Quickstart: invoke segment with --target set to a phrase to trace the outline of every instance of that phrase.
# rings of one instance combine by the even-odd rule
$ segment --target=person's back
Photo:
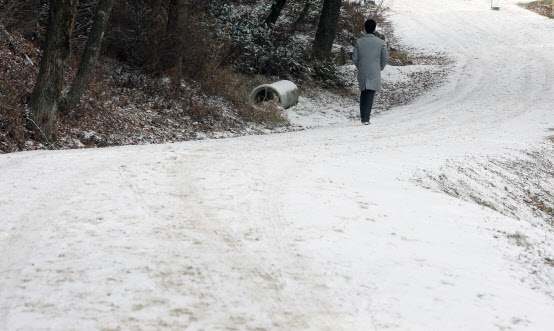
[[[358,81],[361,92],[360,107],[361,119],[364,124],[369,124],[369,122],[374,96],[376,92],[381,90],[381,72],[385,67],[388,61],[388,52],[384,41],[374,35],[376,24],[374,20],[368,20],[365,27],[368,34],[357,41],[353,53],[353,61],[358,70]]]
[[[358,51],[358,60],[354,62],[354,63],[358,69],[358,80],[362,91],[367,89],[377,91],[381,91],[381,72],[386,66],[388,59],[388,53],[384,41],[373,34],[369,34],[359,39],[356,44],[356,47]]]

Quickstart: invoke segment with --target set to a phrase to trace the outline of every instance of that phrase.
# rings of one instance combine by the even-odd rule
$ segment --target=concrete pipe
[[[287,109],[297,104],[298,102],[299,94],[298,87],[292,82],[287,80],[283,80],[272,84],[267,84],[261,85],[255,88],[250,95],[250,99],[252,103],[255,103],[272,100],[277,98],[281,106],[285,109]]]

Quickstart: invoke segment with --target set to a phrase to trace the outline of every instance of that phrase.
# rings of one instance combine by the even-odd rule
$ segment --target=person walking
[[[365,29],[367,33],[365,36],[357,40],[353,53],[353,61],[358,71],[357,79],[361,91],[360,102],[360,114],[362,123],[366,125],[370,124],[370,119],[375,93],[381,90],[381,72],[385,67],[388,61],[389,56],[385,42],[375,35],[377,25],[375,20],[371,19],[365,22]]]

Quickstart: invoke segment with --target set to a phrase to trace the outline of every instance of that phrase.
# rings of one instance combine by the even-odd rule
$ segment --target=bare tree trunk
[[[331,57],[333,43],[336,35],[338,22],[339,21],[341,5],[342,5],[342,0],[324,0],[322,11],[313,47],[313,52],[315,57],[322,60],[329,60]]]
[[[281,12],[285,5],[287,0],[275,0],[270,10],[270,12],[268,16],[265,21],[268,26],[274,25],[278,19],[281,13]]]
[[[48,138],[51,136],[57,114],[57,108],[62,90],[66,64],[70,53],[70,44],[72,31],[78,0],[51,0],[49,10],[46,40],[40,68],[39,74],[28,105],[31,111],[33,120]]]
[[[167,31],[175,45],[174,51],[175,53],[175,57],[172,62],[173,67],[177,69],[179,77],[180,79],[183,62],[183,54],[186,46],[185,43],[185,34],[186,20],[188,13],[188,0],[171,0],[168,15],[168,20]]]
[[[303,23],[306,17],[307,16],[312,5],[312,1],[314,0],[307,0],[305,3],[305,4],[302,11],[298,17],[295,21],[292,26],[291,31],[294,32],[296,31],[299,25]]]
[[[81,59],[79,67],[70,89],[67,95],[62,101],[59,106],[60,112],[65,112],[77,106],[81,98],[91,81],[101,48],[103,37],[106,30],[112,8],[115,0],[100,0],[97,9],[83,55]]]

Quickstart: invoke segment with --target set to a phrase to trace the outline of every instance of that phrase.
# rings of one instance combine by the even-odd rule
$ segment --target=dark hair
[[[375,20],[371,19],[370,19],[365,22],[365,29],[367,33],[373,33],[375,31],[377,24]]]

